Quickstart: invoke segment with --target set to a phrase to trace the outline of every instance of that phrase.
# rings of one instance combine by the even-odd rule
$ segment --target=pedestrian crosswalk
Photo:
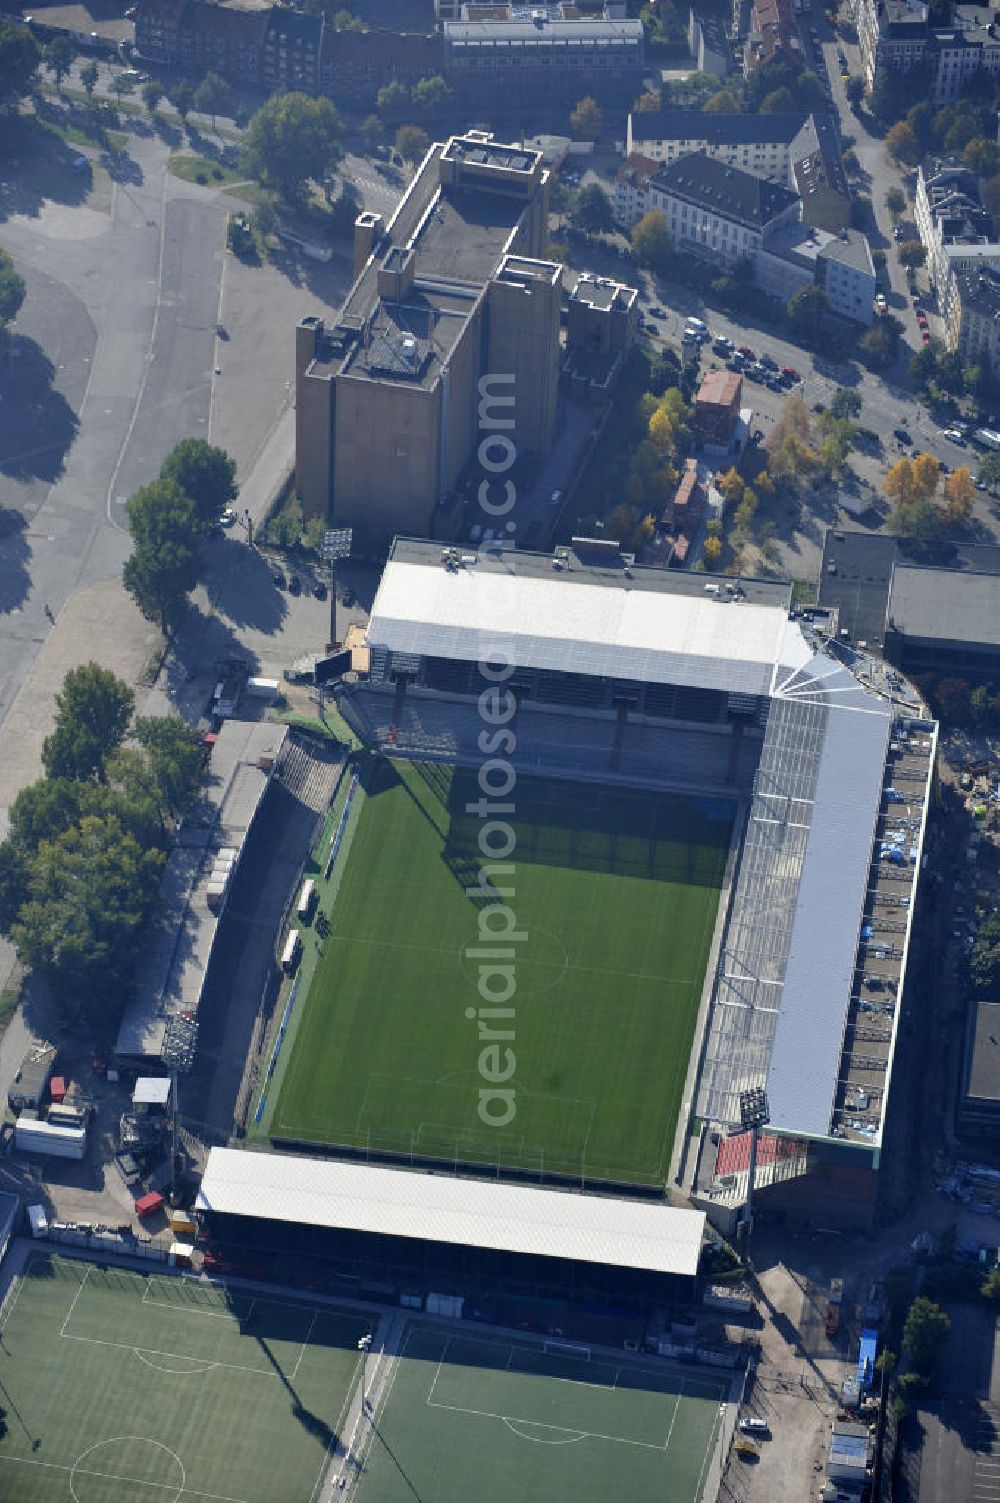
[[[975,1440],[975,1462],[973,1503],[1000,1503],[1000,1405],[985,1402],[979,1412]]]

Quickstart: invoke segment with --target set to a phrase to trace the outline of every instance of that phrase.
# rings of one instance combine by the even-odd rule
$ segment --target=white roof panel
[[[385,568],[373,608],[367,635],[368,645],[411,654],[477,660],[492,647],[503,651],[517,666],[763,694],[769,693],[773,669],[781,650],[788,615],[784,605],[721,600],[714,595],[601,585],[563,573],[527,574],[477,566],[453,569],[391,558]]]
[[[641,1201],[620,1200],[519,1185],[419,1173],[408,1170],[213,1147],[210,1152],[197,1203],[197,1209],[282,1221],[558,1258],[693,1277],[697,1270],[705,1222],[705,1213]]]

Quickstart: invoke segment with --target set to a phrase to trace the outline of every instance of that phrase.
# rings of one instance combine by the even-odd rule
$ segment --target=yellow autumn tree
[[[714,568],[721,557],[722,551],[722,543],[716,535],[706,537],[702,551],[706,565],[710,568]]]
[[[920,453],[913,459],[913,468],[914,478],[917,489],[917,500],[932,499],[937,490],[941,474],[940,461],[933,455],[926,453]]]
[[[944,487],[947,520],[951,526],[964,526],[971,516],[975,499],[975,487],[968,467],[962,466],[945,478]]]

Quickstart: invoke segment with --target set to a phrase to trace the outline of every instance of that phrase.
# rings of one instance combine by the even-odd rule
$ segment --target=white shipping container
[[[304,921],[308,921],[311,913],[315,892],[315,883],[313,879],[306,879],[303,883],[299,896],[297,911],[298,917]]]
[[[288,934],[282,955],[281,964],[286,973],[290,973],[294,970],[297,963],[301,946],[301,940],[298,930],[293,929]]]
[[[78,1160],[84,1157],[86,1150],[86,1130],[82,1128],[61,1127],[40,1121],[22,1123],[18,1121],[15,1130],[15,1147],[18,1151],[31,1152]]]
[[[247,680],[246,691],[248,695],[271,699],[277,696],[279,689],[279,680],[259,677],[252,677]]]

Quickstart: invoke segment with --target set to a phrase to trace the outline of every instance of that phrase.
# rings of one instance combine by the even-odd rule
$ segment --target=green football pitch
[[[5,1429],[0,1442],[0,1498],[18,1503],[193,1503],[213,1499],[234,1503],[315,1503],[358,1368],[357,1340],[371,1325],[363,1316],[277,1296],[264,1298],[161,1273],[141,1274],[37,1254],[14,1291],[0,1333],[0,1397]]]
[[[730,1378],[704,1369],[656,1369],[603,1356],[589,1360],[535,1345],[458,1335],[415,1324],[408,1333],[402,1355],[375,1404],[374,1424],[363,1445],[358,1503],[413,1503],[414,1498],[442,1503],[509,1503],[562,1503],[612,1499],[697,1503],[710,1468],[724,1401],[730,1397]]]
[[[332,879],[336,896],[320,894],[332,926],[303,985],[291,1047],[267,1129],[275,1142],[302,1142],[571,1175],[580,1179],[656,1184],[666,1177],[731,833],[732,808],[724,802],[521,777],[512,793],[513,876],[495,878],[523,936],[514,943],[512,1018],[486,1024],[514,1034],[486,1057],[480,1018],[483,957],[469,953],[502,943],[480,931],[501,918],[477,892],[481,816],[466,809],[482,797],[474,771],[373,758],[363,761],[362,797]],[[482,1098],[512,1065],[513,1119],[501,1127],[482,1118],[507,1112],[507,1101]]]

